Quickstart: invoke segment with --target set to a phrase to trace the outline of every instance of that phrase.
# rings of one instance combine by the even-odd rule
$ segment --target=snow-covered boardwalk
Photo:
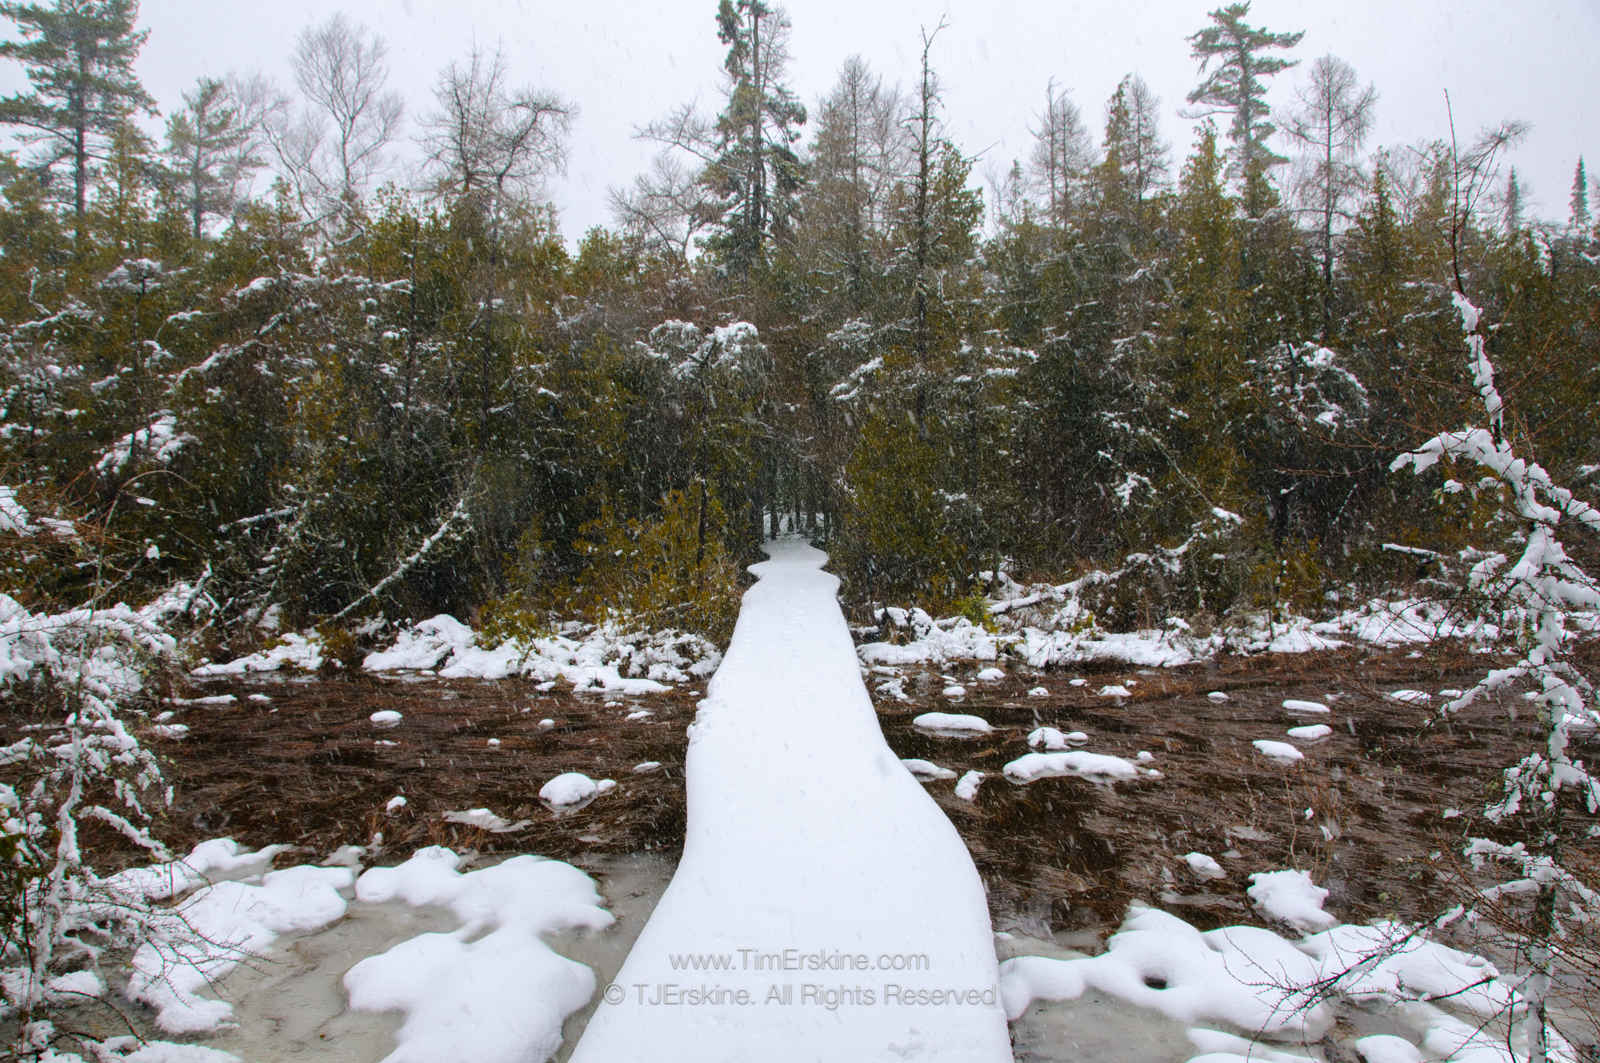
[[[768,543],[768,561],[752,567],[760,581],[746,593],[732,643],[693,725],[687,757],[687,832],[681,864],[572,1056],[575,1063],[631,1063],[639,1061],[942,1060],[981,1063],[1012,1058],[983,886],[958,833],[883,740],[835,594],[838,580],[820,570],[827,556],[800,542]]]

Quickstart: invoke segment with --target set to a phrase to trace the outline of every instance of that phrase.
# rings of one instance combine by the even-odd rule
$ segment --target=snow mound
[[[919,715],[912,720],[913,726],[926,731],[948,734],[987,734],[993,731],[992,726],[982,718],[974,715],[932,712]]]
[[[1002,680],[1006,677],[1006,672],[1002,669],[993,666],[982,669],[975,676],[976,681],[985,682],[994,682]]]
[[[704,638],[673,630],[644,633],[624,630],[616,624],[593,626],[569,623],[557,634],[526,639],[510,639],[491,647],[479,645],[476,632],[447,614],[441,614],[401,630],[391,648],[367,655],[361,667],[373,673],[433,671],[441,677],[499,679],[519,674],[541,684],[563,682],[577,690],[597,690],[635,695],[653,693],[709,676],[721,662],[720,651]]]
[[[1122,699],[1127,698],[1132,696],[1132,692],[1124,685],[1117,684],[1102,686],[1097,692],[1098,696]]]
[[[1081,731],[1062,732],[1056,728],[1047,726],[1035,729],[1027,736],[1027,744],[1034,749],[1050,752],[1066,750],[1073,745],[1080,745],[1088,741],[1088,735]]]
[[[1431,695],[1424,691],[1409,689],[1402,689],[1389,692],[1385,695],[1388,700],[1410,704],[1417,704],[1428,703],[1431,699]]]
[[[1314,986],[1318,970],[1317,962],[1274,933],[1254,927],[1229,927],[1202,933],[1181,919],[1158,910],[1135,906],[1100,956],[1064,960],[1033,956],[1016,957],[1001,964],[1001,993],[1009,1018],[1016,1020],[1034,999],[1071,1000],[1092,988],[1185,1024],[1222,1023],[1277,1040],[1319,1040],[1333,1023],[1333,1011],[1307,987]]]
[[[1313,884],[1308,872],[1297,870],[1252,873],[1249,877],[1252,883],[1247,892],[1254,906],[1267,918],[1279,921],[1306,932],[1324,931],[1334,926],[1337,921],[1321,909],[1329,891]]]
[[[491,833],[510,833],[531,825],[531,820],[507,821],[484,807],[460,811],[445,811],[441,817],[447,822],[480,828]]]
[[[191,674],[199,678],[238,676],[250,673],[267,673],[280,671],[286,668],[304,672],[317,672],[325,661],[321,636],[312,632],[307,634],[291,633],[284,636],[278,644],[258,652],[224,663],[208,663],[195,668]]]
[[[264,870],[279,853],[289,850],[290,846],[279,844],[252,851],[244,849],[231,838],[224,837],[200,842],[186,856],[175,861],[142,867],[130,868],[110,876],[106,883],[114,892],[135,902],[166,900],[183,894],[205,883],[211,878],[237,874],[248,869]]]
[[[422,934],[353,966],[343,978],[352,1009],[371,1011],[399,1010],[405,1013],[396,1048],[385,1063],[421,1063],[469,1056],[476,1063],[513,1063],[550,1057],[560,1047],[562,1022],[591,998],[596,984],[590,968],[554,953],[541,936],[563,930],[602,929],[612,922],[590,877],[566,863],[525,855],[463,874],[458,869],[462,859],[449,850],[430,846],[397,867],[371,869],[356,882],[356,897],[362,901],[444,905],[465,924],[455,932]]]
[[[539,793],[540,800],[554,811],[563,812],[579,810],[598,797],[614,788],[616,784],[612,779],[595,780],[580,772],[566,772],[554,777],[544,784]]]
[[[1327,714],[1331,711],[1328,706],[1321,702],[1302,699],[1284,699],[1281,706],[1291,714],[1304,715],[1316,715]]]
[[[1299,749],[1288,743],[1273,740],[1257,739],[1251,743],[1259,753],[1274,760],[1284,763],[1294,763],[1303,759],[1304,755]]]
[[[1097,783],[1138,778],[1138,770],[1133,763],[1123,758],[1079,750],[1069,752],[1047,753],[1029,753],[1005,765],[1003,770],[1006,777],[1015,783],[1026,784],[1045,778],[1062,777],[1081,777]]]
[[[1332,728],[1325,724],[1313,724],[1288,728],[1285,733],[1291,738],[1301,741],[1312,742],[1319,741],[1328,737],[1333,733]]]
[[[1226,873],[1219,863],[1211,856],[1197,852],[1189,852],[1182,857],[1192,874],[1197,878],[1203,880],[1212,880],[1226,877]]]
[[[953,792],[957,798],[970,803],[975,800],[980,786],[985,777],[985,773],[975,770],[970,770],[960,777]]]
[[[378,710],[369,715],[370,722],[381,728],[387,728],[397,726],[403,718],[400,712],[393,710]]]
[[[439,614],[401,631],[390,649],[369,654],[362,662],[362,670],[374,672],[405,670],[432,670],[451,655],[472,645],[476,637],[471,629],[448,614]]]
[[[924,759],[912,758],[903,758],[902,762],[911,774],[920,780],[929,781],[952,779],[957,777],[957,773]]]
[[[232,1017],[231,1004],[199,995],[217,980],[253,956],[261,956],[280,934],[312,932],[343,917],[348,904],[339,891],[355,882],[353,869],[300,866],[263,875],[257,884],[228,880],[196,891],[173,909],[172,924],[135,951],[126,991],[129,998],[155,1008],[157,1026],[170,1034],[192,1034],[218,1029]]]

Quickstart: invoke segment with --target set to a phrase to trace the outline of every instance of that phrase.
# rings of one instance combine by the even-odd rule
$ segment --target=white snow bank
[[[970,802],[975,801],[980,786],[985,777],[985,773],[975,770],[970,770],[961,776],[954,789],[954,795],[959,799]]]
[[[599,796],[614,788],[617,784],[611,779],[595,780],[580,772],[565,772],[554,777],[544,784],[539,793],[540,800],[554,811],[572,811],[583,807]]]
[[[1032,956],[1014,957],[1001,965],[1001,992],[1010,1018],[1019,1018],[1033,1000],[1073,1000],[1091,988],[1186,1024],[1223,1023],[1278,1040],[1318,1040],[1333,1023],[1332,1010],[1311,991],[1319,969],[1314,960],[1274,933],[1254,927],[1229,927],[1202,933],[1180,919],[1159,910],[1135,906],[1100,956],[1063,960]]]
[[[379,710],[370,714],[369,721],[380,728],[387,728],[397,726],[403,718],[401,713],[395,710]]]
[[[261,651],[224,663],[206,663],[194,669],[192,675],[202,678],[274,672],[287,668],[307,672],[317,672],[325,660],[321,636],[314,632],[305,634],[290,633],[282,637],[279,643]]]
[[[135,950],[126,995],[156,1009],[156,1025],[167,1033],[188,1034],[218,1029],[233,1016],[231,1004],[199,995],[218,979],[252,956],[261,956],[279,935],[318,929],[343,917],[348,904],[339,891],[355,882],[350,868],[300,866],[264,874],[256,884],[230,880],[200,889],[176,906],[172,926]]]
[[[1325,703],[1303,699],[1284,699],[1281,706],[1289,713],[1299,715],[1318,715],[1327,714],[1331,711]]]
[[[1308,872],[1297,870],[1252,873],[1249,877],[1252,883],[1247,892],[1253,904],[1265,917],[1282,922],[1305,932],[1323,931],[1333,926],[1338,922],[1322,909],[1329,891],[1313,884]]]
[[[592,997],[595,977],[588,967],[556,954],[541,937],[562,930],[603,929],[613,921],[588,875],[566,863],[525,855],[464,874],[458,870],[462,858],[447,849],[430,846],[397,867],[369,869],[356,883],[356,898],[367,902],[401,901],[415,905],[447,905],[465,924],[455,932],[422,934],[353,966],[343,979],[353,1009],[405,1011],[396,1049],[383,1063],[422,1063],[470,1057],[476,1063],[517,1063],[548,1058],[560,1046],[562,1022]]]
[[[519,674],[541,682],[563,682],[576,689],[638,694],[662,692],[672,685],[708,677],[720,663],[721,653],[705,638],[672,630],[647,633],[625,631],[615,624],[595,626],[568,624],[557,634],[524,640],[512,639],[491,647],[478,645],[476,633],[450,615],[441,614],[403,629],[389,649],[367,655],[362,668],[369,672],[436,671],[441,677],[497,679]]]
[[[1286,730],[1286,734],[1291,738],[1301,741],[1312,742],[1319,741],[1332,735],[1332,728],[1325,724],[1312,724],[1307,725],[1291,727]]]
[[[1015,783],[1024,784],[1045,778],[1073,776],[1084,778],[1097,783],[1138,778],[1138,770],[1132,762],[1115,756],[1075,750],[1055,753],[1029,753],[1005,765],[1003,770],[1006,777]]]
[[[1354,1043],[1367,1063],[1408,1063],[1446,1059],[1475,1063],[1513,1063],[1503,1039],[1482,1021],[1522,1006],[1522,1000],[1488,960],[1429,941],[1420,929],[1385,922],[1367,926],[1337,925],[1293,943],[1267,930],[1234,926],[1202,934],[1176,916],[1135,905],[1101,956],[1065,960],[1023,955],[1001,965],[1002,991],[1008,1014],[1015,1020],[1035,1000],[1069,1000],[1092,988],[1184,1023],[1220,1024],[1276,1041],[1316,1041],[1328,1031],[1336,1007],[1388,1014],[1408,1038],[1377,1034]],[[1188,1037],[1203,1054],[1197,1059],[1281,1063],[1300,1058],[1219,1030],[1191,1028]],[[1293,885],[1285,891],[1315,904],[1309,909],[1321,917],[1320,898]],[[1426,1000],[1471,1013],[1469,1023]]]
[[[993,732],[993,727],[985,720],[972,714],[956,714],[937,712],[931,712],[918,715],[912,721],[913,726],[923,730],[941,733],[956,733],[985,734]]]
[[[110,876],[105,883],[115,892],[135,903],[164,900],[186,893],[212,878],[235,874],[248,869],[263,870],[279,853],[290,849],[286,844],[270,845],[258,850],[244,850],[234,839],[225,837],[204,841],[196,845],[188,855],[178,860],[149,866],[130,868]]]

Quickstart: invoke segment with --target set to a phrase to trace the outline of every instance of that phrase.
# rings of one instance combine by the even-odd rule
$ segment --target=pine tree
[[[1200,61],[1201,74],[1215,63],[1208,76],[1187,96],[1188,102],[1206,107],[1200,114],[1232,113],[1229,135],[1235,153],[1229,172],[1243,187],[1243,204],[1247,217],[1259,218],[1272,201],[1267,175],[1268,169],[1285,161],[1265,145],[1275,130],[1266,100],[1265,80],[1298,62],[1267,54],[1270,50],[1295,48],[1304,32],[1274,33],[1244,23],[1250,4],[1236,3],[1210,12],[1213,24],[1188,37],[1192,56]]]
[[[263,164],[253,130],[248,126],[228,86],[217,79],[202,77],[183,98],[185,107],[169,119],[167,130],[167,181],[177,191],[195,239],[202,237],[206,218],[230,214],[239,200],[241,184]]]
[[[59,0],[51,6],[13,2],[0,3],[0,14],[16,23],[23,40],[0,42],[0,56],[20,62],[33,89],[0,99],[0,123],[24,128],[23,141],[44,145],[37,166],[47,172],[64,164],[69,167],[73,186],[72,205],[79,242],[85,235],[84,224],[94,163],[105,157],[116,131],[137,111],[155,112],[153,103],[133,71],[133,64],[149,32],[133,29],[138,16],[138,0]]]
[[[783,80],[788,60],[789,18],[782,8],[770,8],[760,0],[721,0],[717,16],[719,38],[728,48],[725,64],[728,103],[716,122],[717,150],[705,178],[722,202],[721,219],[707,248],[718,254],[729,274],[742,278],[768,263],[772,244],[788,240],[794,218],[795,200],[804,178],[795,147],[807,111]]]

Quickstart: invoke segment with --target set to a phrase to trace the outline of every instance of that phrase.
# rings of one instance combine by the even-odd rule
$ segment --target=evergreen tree
[[[1591,225],[1588,185],[1583,158],[1580,156],[1577,162],[1571,191],[1569,220],[1572,229],[1580,235],[1586,233]]]
[[[1098,167],[1097,181],[1101,210],[1110,209],[1137,223],[1142,223],[1145,204],[1168,180],[1168,145],[1159,137],[1159,100],[1140,77],[1130,73],[1122,79],[1108,104],[1103,158]]]
[[[802,171],[795,147],[807,111],[783,80],[788,62],[789,18],[782,8],[770,8],[761,0],[721,0],[717,15],[718,37],[728,48],[725,65],[727,103],[716,123],[716,153],[704,177],[720,200],[720,220],[707,248],[719,256],[727,272],[741,278],[768,264],[773,243],[786,242],[792,231],[796,198],[802,183]]]
[[[228,85],[214,78],[202,78],[183,96],[184,108],[169,118],[167,129],[167,178],[180,200],[195,240],[202,236],[206,218],[231,214],[239,200],[241,185],[263,164],[255,134],[241,111]]]
[[[1204,79],[1187,97],[1189,102],[1206,108],[1200,114],[1231,113],[1229,132],[1234,154],[1229,171],[1243,189],[1243,204],[1247,217],[1258,218],[1271,203],[1268,169],[1285,161],[1265,145],[1277,128],[1271,122],[1264,81],[1298,62],[1267,53],[1295,47],[1303,36],[1303,32],[1274,33],[1246,24],[1249,3],[1234,3],[1209,13],[1213,24],[1188,37],[1192,56],[1198,60]]]
[[[0,42],[0,56],[21,63],[32,90],[0,99],[0,123],[24,128],[23,141],[43,145],[36,166],[47,172],[65,164],[72,178],[72,206],[78,238],[82,242],[94,164],[105,158],[116,131],[137,111],[154,112],[153,102],[132,70],[149,31],[136,31],[138,0],[58,0],[52,5],[12,2],[0,3],[0,13],[15,22],[23,40]]]

